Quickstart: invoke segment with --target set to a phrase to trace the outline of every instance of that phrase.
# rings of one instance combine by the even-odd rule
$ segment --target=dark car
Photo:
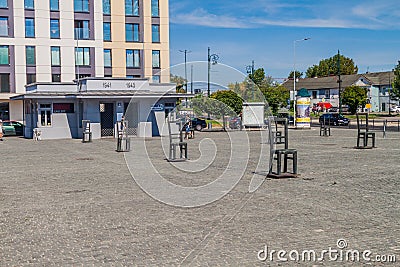
[[[6,120],[7,121],[3,121],[2,126],[3,124],[3,132],[5,136],[9,136],[13,135],[18,136],[22,136],[23,134],[23,129],[24,125],[19,122]]]
[[[289,124],[293,124],[294,122],[294,117],[288,113],[282,112],[284,113],[278,113],[277,118],[285,118],[287,119]]]
[[[229,128],[232,129],[240,129],[241,127],[241,118],[239,117],[233,117],[229,119]]]
[[[201,131],[202,129],[207,127],[207,125],[206,120],[199,118],[193,118],[191,119],[192,125],[192,127],[198,131]]]
[[[347,126],[349,123],[349,119],[344,117],[343,115],[339,115],[338,113],[327,113],[320,116],[319,121],[321,123],[332,125],[342,125]]]

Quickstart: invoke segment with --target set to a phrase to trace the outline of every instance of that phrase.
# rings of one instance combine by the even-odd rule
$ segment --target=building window
[[[78,66],[89,66],[90,64],[90,48],[75,47],[75,65]]]
[[[126,66],[129,68],[140,68],[140,51],[138,50],[126,50]]]
[[[35,27],[34,18],[25,18],[25,37],[35,37]]]
[[[127,23],[126,26],[126,41],[129,42],[139,42],[139,24],[133,24]]]
[[[125,0],[125,15],[130,16],[139,16],[139,0]]]
[[[30,66],[34,66],[36,65],[35,54],[35,47],[33,46],[26,46],[26,65]]]
[[[158,50],[153,50],[152,53],[152,67],[155,68],[160,68],[160,51]]]
[[[26,76],[27,80],[27,84],[31,84],[36,82],[36,74],[27,74]]]
[[[41,124],[41,126],[51,126],[51,104],[40,104],[39,107],[39,120]]]
[[[75,20],[74,22],[75,36],[75,40],[88,39],[89,39],[90,34],[89,25],[89,21],[85,20]]]
[[[77,12],[89,12],[89,0],[74,0],[74,11]]]
[[[111,41],[111,23],[109,22],[104,22],[103,25],[103,37],[104,41]]]
[[[6,0],[0,0],[0,8],[8,8],[8,1]]]
[[[160,83],[160,75],[153,75],[152,78],[152,82],[155,83]]]
[[[59,0],[50,0],[50,10],[53,11],[59,11]]]
[[[104,67],[112,67],[112,60],[111,49],[104,49]]]
[[[0,74],[0,92],[3,93],[8,93],[10,92],[10,88],[9,79],[10,74],[6,74],[2,73],[4,74]]]
[[[61,74],[52,74],[52,82],[61,82]]]
[[[159,0],[151,0],[151,13],[152,17],[159,17]]]
[[[51,19],[50,22],[50,36],[53,40],[54,39],[60,38],[60,27],[59,20],[57,19]]]
[[[34,9],[34,0],[25,0],[24,3],[24,8],[27,9]]]
[[[103,14],[107,15],[111,15],[111,7],[110,0],[103,0]]]
[[[312,99],[316,99],[317,97],[317,95],[318,91],[312,91]]]
[[[0,36],[6,36],[10,35],[8,33],[8,17],[0,17]]]
[[[327,89],[325,91],[325,98],[330,98],[330,91],[331,90]]]
[[[9,65],[9,46],[6,46],[2,45],[4,46],[0,46],[0,65]]]
[[[153,24],[152,27],[152,42],[155,43],[159,43],[160,41],[160,25],[156,24]]]
[[[54,47],[51,47],[51,65],[54,66],[60,66],[61,64],[60,47],[56,46],[52,46]]]

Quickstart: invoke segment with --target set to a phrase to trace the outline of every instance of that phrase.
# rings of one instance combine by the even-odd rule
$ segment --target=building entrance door
[[[100,103],[101,131],[101,136],[103,137],[110,136],[114,136],[114,103]]]

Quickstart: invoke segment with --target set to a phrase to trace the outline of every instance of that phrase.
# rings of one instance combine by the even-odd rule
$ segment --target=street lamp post
[[[293,73],[293,100],[294,116],[294,127],[296,127],[296,43],[301,41],[305,41],[310,39],[312,39],[307,37],[302,39],[296,40],[293,41],[294,56]]]
[[[213,65],[217,64],[219,57],[217,54],[211,54],[210,51],[210,47],[208,47],[208,72],[207,89],[207,97],[210,98],[210,80],[211,64]],[[211,123],[209,123],[208,128],[211,128]],[[208,119],[210,119],[210,113],[208,113]]]
[[[211,54],[210,51],[210,47],[208,47],[208,75],[207,92],[207,96],[210,97],[210,80],[211,64],[213,65],[217,64],[219,57],[217,54]]]
[[[254,100],[254,82],[253,78],[254,80],[253,74],[254,76],[254,60],[252,60],[252,65],[250,65],[246,66],[246,70],[249,75],[250,73],[251,80],[253,81],[250,86],[251,86],[252,96],[253,102]]]
[[[178,51],[184,53],[184,60],[185,64],[184,62],[185,78],[185,91],[186,95],[188,93],[187,86],[187,54],[191,52],[192,51],[189,51],[185,49],[186,50],[180,50]],[[188,102],[187,104],[188,99],[186,97],[185,102],[186,107],[188,107]]]

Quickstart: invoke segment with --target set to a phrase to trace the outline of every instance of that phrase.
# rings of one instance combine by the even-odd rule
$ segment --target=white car
[[[395,107],[391,107],[390,110],[392,112],[400,113],[400,106],[393,106]]]

